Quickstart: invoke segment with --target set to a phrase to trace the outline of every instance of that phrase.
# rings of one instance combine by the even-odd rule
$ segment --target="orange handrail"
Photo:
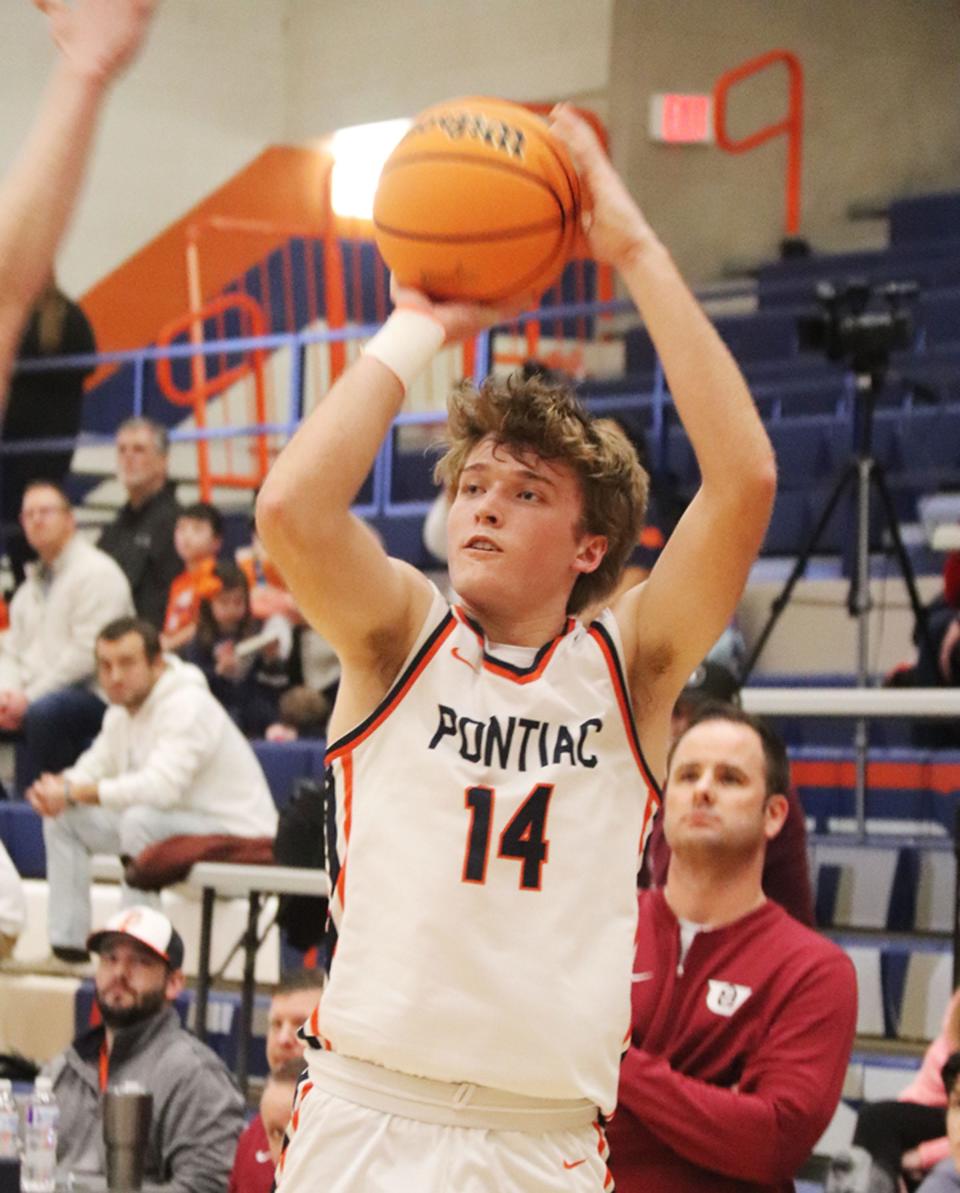
[[[207,376],[204,357],[198,352],[191,357],[191,386],[184,390],[175,383],[171,357],[159,357],[156,363],[157,385],[172,404],[192,407],[197,428],[202,431],[207,427],[206,406],[209,398],[220,394],[248,376],[252,376],[254,387],[254,422],[263,426],[268,420],[265,373],[266,352],[261,348],[255,347],[246,351],[240,364],[223,370],[213,376]],[[250,296],[237,291],[216,297],[202,306],[166,324],[156,336],[157,347],[166,347],[185,332],[189,332],[193,343],[202,343],[204,321],[236,310],[249,319],[248,335],[252,338],[267,335],[266,320],[261,306]],[[203,500],[211,501],[213,484],[255,489],[261,484],[269,468],[269,454],[266,434],[260,432],[255,438],[255,468],[253,474],[214,474],[210,468],[209,444],[205,438],[197,440],[199,489]]]
[[[716,141],[719,147],[729,153],[741,153],[749,151],[775,137],[782,135],[787,137],[786,198],[785,230],[788,236],[798,236],[800,225],[800,204],[804,83],[802,67],[798,58],[790,51],[779,49],[770,51],[749,60],[721,75],[714,86],[714,129]],[[733,141],[728,135],[726,106],[728,93],[735,84],[781,61],[789,71],[789,104],[785,119],[766,126],[749,136]]]

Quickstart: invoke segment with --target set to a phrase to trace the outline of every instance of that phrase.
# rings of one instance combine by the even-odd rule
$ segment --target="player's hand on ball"
[[[524,311],[535,308],[538,303],[539,294],[527,294],[497,305],[457,302],[435,302],[422,292],[412,288],[398,285],[391,277],[391,295],[396,306],[422,312],[434,318],[444,329],[446,344],[469,339],[490,327],[500,323],[508,322]]]
[[[52,37],[60,51],[76,70],[87,77],[108,80],[121,70],[138,51],[157,0],[80,0],[72,5],[60,0],[33,0],[34,4],[47,16]]]
[[[640,209],[611,163],[591,126],[567,104],[557,104],[551,113],[551,130],[566,146],[579,174],[583,191],[583,228],[596,259],[620,268],[628,263],[631,256],[652,239],[653,234]]]

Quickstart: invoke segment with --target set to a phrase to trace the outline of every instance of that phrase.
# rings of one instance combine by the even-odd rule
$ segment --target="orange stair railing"
[[[259,347],[243,348],[241,363],[229,366],[225,353],[220,354],[220,370],[208,376],[206,355],[198,350],[189,357],[191,381],[184,389],[175,382],[172,357],[160,356],[156,363],[156,377],[159,388],[171,403],[192,408],[197,429],[204,432],[209,426],[207,403],[211,398],[226,394],[233,387],[250,378],[253,386],[253,408],[243,422],[263,426],[269,422],[266,377],[266,350]],[[216,319],[222,328],[224,317],[233,311],[247,323],[242,335],[252,338],[266,336],[267,328],[263,309],[251,296],[241,293],[226,293],[169,323],[157,335],[157,348],[167,347],[187,332],[195,345],[204,343],[204,322]],[[233,439],[225,439],[227,469],[216,473],[211,466],[209,440],[203,435],[197,440],[199,489],[202,500],[211,501],[214,486],[255,489],[262,483],[269,467],[269,449],[266,432],[257,432],[253,437],[251,454],[252,466],[243,471],[234,467]]]
[[[785,136],[787,140],[787,158],[785,176],[785,233],[789,238],[799,235],[802,160],[804,76],[799,59],[788,50],[776,49],[751,59],[721,75],[714,87],[714,130],[717,145],[727,153],[738,154],[750,151],[778,136]],[[727,132],[727,98],[732,88],[745,79],[779,63],[786,65],[789,75],[788,107],[784,119],[766,126],[751,135],[734,141]]]

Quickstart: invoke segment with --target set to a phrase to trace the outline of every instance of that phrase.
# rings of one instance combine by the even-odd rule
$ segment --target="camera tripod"
[[[856,555],[848,593],[847,606],[849,614],[857,619],[857,687],[866,687],[868,682],[869,615],[873,605],[870,583],[870,506],[871,490],[876,493],[889,539],[908,593],[915,623],[917,640],[931,649],[926,611],[920,600],[914,569],[905,548],[884,471],[873,450],[873,422],[876,402],[883,384],[884,370],[858,367],[855,362],[856,400],[855,443],[854,454],[834,484],[819,519],[800,551],[784,586],[772,604],[770,615],[743,667],[743,682],[748,678],[791,597],[844,494],[852,488],[856,501]],[[867,720],[858,718],[855,729],[856,773],[855,801],[858,833],[863,837],[865,830],[866,759],[868,743]]]

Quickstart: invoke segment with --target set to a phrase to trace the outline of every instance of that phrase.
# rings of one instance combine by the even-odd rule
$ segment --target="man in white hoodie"
[[[96,644],[97,672],[110,704],[99,735],[73,766],[58,774],[45,774],[28,790],[27,799],[43,817],[49,889],[48,932],[54,954],[66,962],[86,959],[85,943],[90,930],[90,858],[93,853],[108,852],[134,857],[150,844],[175,835],[221,833],[252,837],[275,835],[277,812],[263,773],[252,748],[211,693],[200,670],[174,656],[162,655],[156,628],[141,619],[126,617],[111,622],[99,634]],[[145,892],[122,888],[123,905],[146,902]]]

